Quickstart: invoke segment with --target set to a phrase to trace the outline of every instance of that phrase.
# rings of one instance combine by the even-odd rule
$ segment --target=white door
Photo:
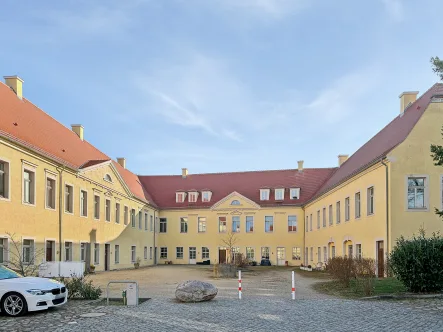
[[[278,247],[277,250],[277,265],[282,266],[286,265],[285,264],[285,248],[283,247]]]
[[[196,264],[196,247],[189,247],[189,264]]]

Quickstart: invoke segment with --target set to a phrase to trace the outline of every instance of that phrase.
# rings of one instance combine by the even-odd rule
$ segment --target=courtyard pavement
[[[443,331],[443,299],[388,301],[343,300],[318,294],[311,290],[309,286],[314,280],[297,276],[297,296],[295,301],[290,300],[290,291],[279,291],[286,288],[288,281],[288,270],[271,270],[259,275],[250,275],[249,286],[245,279],[243,299],[238,300],[235,280],[211,280],[219,287],[223,287],[214,301],[188,304],[178,303],[173,299],[175,286],[174,279],[181,280],[183,276],[192,276],[192,270],[177,267],[173,269],[156,268],[138,272],[143,279],[143,274],[166,274],[170,277],[157,282],[165,287],[142,289],[142,296],[151,295],[152,299],[136,307],[104,306],[100,303],[84,301],[70,301],[67,306],[40,313],[34,313],[18,318],[12,319],[0,316],[0,331],[134,331],[209,331],[213,332],[244,331],[373,331]],[[100,283],[100,279],[116,278],[121,271],[113,275],[97,275],[95,282]],[[95,313],[103,315],[90,318],[80,316],[86,313]],[[135,276],[127,271],[130,276]]]

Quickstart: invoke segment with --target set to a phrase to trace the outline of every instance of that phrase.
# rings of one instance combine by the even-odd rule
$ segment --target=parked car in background
[[[24,314],[29,311],[35,311],[44,310],[53,307],[60,306],[66,303],[68,295],[65,285],[57,281],[50,279],[34,277],[24,277],[12,270],[4,266],[0,266],[0,312],[8,316],[19,316]]]

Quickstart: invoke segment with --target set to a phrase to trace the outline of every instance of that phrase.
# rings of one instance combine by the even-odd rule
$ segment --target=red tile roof
[[[326,192],[355,175],[364,170],[383,158],[394,148],[399,144],[404,141],[416,124],[426,109],[434,95],[443,94],[443,84],[438,83],[433,86],[405,110],[403,114],[400,114],[352,155],[347,161],[343,163],[331,177],[323,184],[314,197],[317,197]]]
[[[312,169],[308,168],[300,172],[298,169],[225,173],[199,174],[191,174],[184,178],[180,175],[174,176],[139,176],[141,182],[150,192],[154,201],[157,203],[160,208],[188,208],[209,207],[231,193],[235,191],[262,206],[291,205],[301,205],[308,201],[320,187],[332,174],[335,170],[335,168]],[[175,195],[178,188],[184,191],[198,190],[202,191],[209,188],[212,193],[212,197],[210,202],[202,202],[200,194],[197,203],[192,203],[186,202],[177,204]],[[292,201],[289,197],[289,190],[285,190],[285,197],[284,201],[274,201],[274,190],[271,190],[270,201],[260,201],[260,189],[265,188],[297,188],[301,188],[300,195],[300,199]]]
[[[6,85],[0,82],[0,135],[17,142],[26,147],[48,157],[73,169],[78,169],[93,165],[110,159],[108,156],[97,149],[86,140],[82,141],[73,131],[64,126],[39,108],[24,98],[21,101],[12,90]],[[149,196],[139,182],[136,175],[118,166],[119,173],[127,183],[128,187],[137,198],[150,201]]]

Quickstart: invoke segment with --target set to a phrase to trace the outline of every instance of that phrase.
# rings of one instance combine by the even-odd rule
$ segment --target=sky
[[[181,168],[187,167],[190,173],[200,173],[297,168],[297,160],[304,160],[305,168],[336,167],[339,154],[352,154],[399,113],[399,94],[404,91],[427,91],[439,78],[431,71],[430,56],[443,56],[441,33],[442,0],[335,0],[68,0],[60,1],[38,0],[0,0],[0,76],[18,74],[24,80],[23,95],[66,126],[79,123],[84,126],[86,139],[112,158],[125,157],[128,168],[139,175],[181,174]]]

